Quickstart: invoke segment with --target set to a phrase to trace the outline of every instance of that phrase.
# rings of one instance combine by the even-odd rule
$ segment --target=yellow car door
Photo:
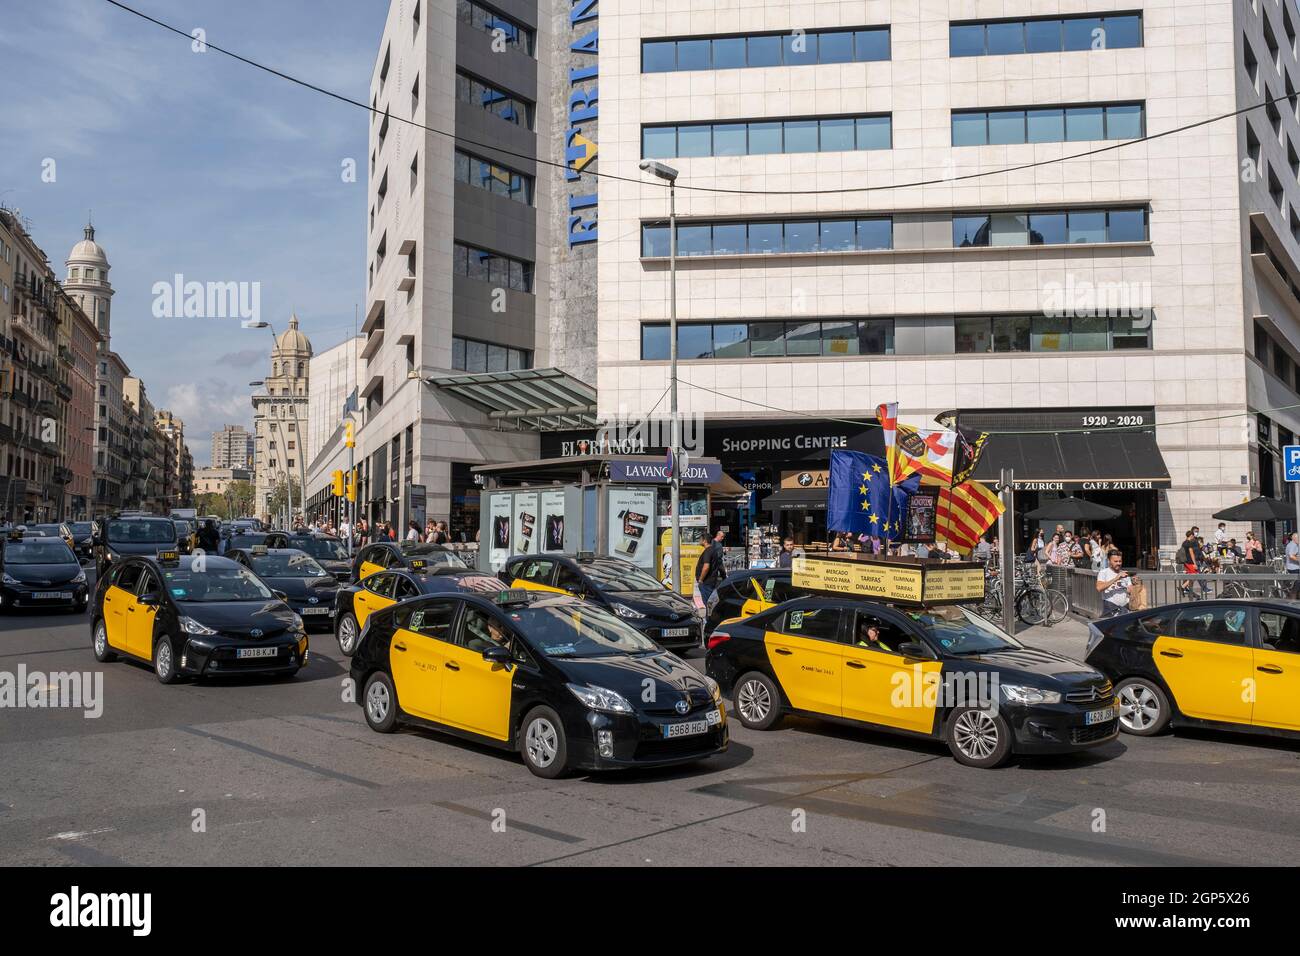
[[[446,645],[440,722],[499,740],[509,740],[513,667],[486,661],[482,655],[487,648],[510,640],[504,624],[480,608],[466,606],[455,643]]]
[[[1257,726],[1300,731],[1300,615],[1271,611],[1259,611],[1260,645],[1253,654],[1255,689],[1252,723]]]
[[[412,610],[402,626],[396,627],[390,646],[390,668],[400,707],[410,714],[430,720],[441,720],[442,692],[448,651],[451,647],[451,632],[457,604],[449,599],[427,603]]]
[[[869,614],[859,611],[851,643],[844,648],[843,688],[843,717],[927,734],[933,730],[942,666],[938,660],[916,660],[904,657],[897,649],[910,637]],[[877,640],[873,646],[866,632],[871,624],[878,626]]]
[[[143,602],[137,597],[133,598],[126,615],[128,648],[129,652],[139,657],[151,660],[153,655],[153,640],[155,619],[162,599],[157,578],[152,571],[146,570],[138,593],[142,595],[149,594],[151,603]]]
[[[135,595],[113,584],[106,589],[103,601],[103,613],[108,644],[115,649],[129,652],[130,648],[127,637],[126,619],[128,606],[135,607]]]
[[[844,646],[841,642],[841,623],[847,612],[839,606],[793,607],[774,620],[777,629],[766,631],[764,640],[771,666],[784,694],[792,707],[829,716],[842,716],[842,676]]]
[[[358,628],[364,627],[365,622],[370,614],[395,603],[392,594],[396,581],[395,576],[390,574],[373,575],[365,581],[353,598],[354,614],[357,618]]]
[[[372,548],[362,555],[358,571],[359,581],[363,581],[369,577],[385,569],[386,565],[379,560],[387,557],[387,550],[380,548]]]
[[[563,590],[552,585],[556,562],[544,559],[531,559],[516,563],[512,569],[514,573],[511,587],[521,589],[559,593],[568,593]]]
[[[1186,716],[1199,719],[1246,724],[1251,724],[1254,693],[1254,651],[1248,644],[1246,629],[1248,610],[1237,605],[1198,605],[1181,609],[1173,619],[1170,635],[1159,635],[1153,643],[1152,654],[1156,669],[1171,692],[1178,709]]]

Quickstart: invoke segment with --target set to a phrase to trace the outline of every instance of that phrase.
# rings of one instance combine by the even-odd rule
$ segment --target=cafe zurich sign
[[[670,477],[670,470],[664,461],[626,460],[614,459],[609,462],[609,476],[612,481],[666,483]],[[722,476],[722,465],[716,461],[703,463],[689,463],[681,468],[680,480],[689,483],[709,484],[719,481]]]

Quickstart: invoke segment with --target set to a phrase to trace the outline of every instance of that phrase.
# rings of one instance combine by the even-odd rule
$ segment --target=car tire
[[[382,672],[375,672],[367,679],[363,694],[363,710],[367,724],[373,730],[379,733],[392,733],[396,728],[398,708],[394,685],[388,675]]]
[[[346,657],[352,657],[356,652],[360,636],[360,629],[355,616],[350,612],[344,612],[339,618],[335,626],[335,636],[341,653]]]
[[[752,671],[742,675],[735,683],[733,694],[734,712],[745,727],[758,730],[768,730],[777,724],[783,716],[784,702],[780,688],[774,680],[761,672]]]
[[[953,711],[947,723],[945,739],[954,758],[961,764],[981,769],[990,769],[1000,766],[1010,757],[1012,746],[1012,732],[1004,717],[992,710],[981,707],[959,707]]]
[[[92,648],[96,660],[101,663],[111,663],[117,659],[116,653],[112,651],[107,639],[106,622],[101,618],[95,624],[93,629]]]
[[[164,636],[156,640],[153,656],[154,673],[159,682],[166,685],[177,683],[179,679],[174,651],[170,639]]]
[[[1146,678],[1132,677],[1122,680],[1117,686],[1115,692],[1119,702],[1119,725],[1121,731],[1138,736],[1155,736],[1166,730],[1171,718],[1171,708],[1168,696],[1158,684]],[[1129,716],[1126,721],[1126,708]]]
[[[567,743],[562,721],[556,712],[548,707],[542,706],[536,708],[527,715],[522,723],[519,738],[520,753],[529,770],[536,776],[546,779],[557,779],[567,772]]]

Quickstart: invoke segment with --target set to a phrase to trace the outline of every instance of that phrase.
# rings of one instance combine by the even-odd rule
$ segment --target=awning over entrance
[[[544,368],[482,373],[468,373],[433,376],[426,380],[433,387],[451,394],[486,411],[491,419],[538,431],[551,431],[596,427],[596,391],[594,387],[557,368]]]
[[[812,510],[825,511],[827,507],[827,488],[788,488],[782,489],[764,498],[759,508],[764,511]]]
[[[974,475],[977,480],[996,481],[1003,467],[1013,468],[1016,490],[1074,491],[1087,490],[1140,490],[1169,488],[1171,483],[1169,473],[1152,432],[1142,431],[1099,430],[1083,433],[999,435],[991,436]]]

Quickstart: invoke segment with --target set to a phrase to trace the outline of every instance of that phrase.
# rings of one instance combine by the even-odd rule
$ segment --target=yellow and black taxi
[[[190,554],[197,545],[197,526],[194,521],[184,518],[171,518],[176,530],[178,551],[182,554]]]
[[[945,742],[958,762],[975,767],[997,767],[1013,754],[1070,753],[1104,744],[1118,737],[1117,707],[1111,683],[1098,669],[1051,652],[1025,646],[964,606],[984,593],[981,566],[906,559],[797,558],[792,583],[811,592],[748,618],[723,625],[709,637],[705,671],[734,696],[735,712],[746,727],[768,730],[789,712]]]
[[[1289,600],[1213,600],[1166,606],[1107,619],[1090,624],[1086,660],[1115,682],[1123,732],[1140,736],[1153,736],[1171,727],[1202,727],[1300,739],[1300,604]]]
[[[268,547],[297,549],[309,555],[340,581],[350,581],[353,561],[342,538],[336,536],[313,532],[275,532],[267,535],[264,542]]]
[[[705,635],[711,634],[720,624],[731,619],[750,616],[806,593],[791,584],[792,571],[788,568],[767,568],[733,571],[721,582],[706,603]]]
[[[209,555],[180,556],[174,549],[153,556],[127,557],[113,563],[97,583],[91,617],[92,646],[97,661],[108,662],[121,656],[150,663],[159,681],[168,685],[183,678],[255,675],[293,676],[308,660],[308,639],[301,619],[249,569],[227,558]]]
[[[424,568],[444,568],[456,570],[469,570],[468,564],[454,551],[439,545],[410,542],[377,542],[360,547],[354,557],[350,579],[352,583],[358,582],[379,571],[402,568],[410,569],[417,563]]]
[[[102,579],[108,567],[124,558],[143,555],[155,557],[161,552],[178,551],[176,528],[172,519],[136,513],[109,516],[98,520],[94,538],[94,545],[97,575]]]
[[[319,624],[327,628],[332,627],[337,593],[339,586],[338,580],[311,557],[295,549],[269,548],[264,545],[254,545],[250,547],[228,550],[224,556],[250,569],[297,613],[303,620],[305,625]]]
[[[87,577],[75,554],[62,537],[26,534],[21,530],[12,530],[0,540],[0,611],[46,608],[62,608],[77,612],[84,611],[88,603]]]
[[[403,602],[370,616],[350,668],[367,723],[377,732],[391,732],[400,721],[430,728],[520,753],[530,772],[551,779],[573,769],[598,770],[688,763],[722,752],[729,743],[725,709],[717,684],[605,609],[566,595],[511,589],[492,595],[476,593],[439,594]]]
[[[93,542],[94,524],[89,521],[66,522],[63,526],[65,540],[68,540],[79,560],[89,562],[93,557]]]
[[[506,588],[498,578],[467,567],[463,564],[429,563],[424,558],[407,555],[403,563],[368,575],[361,581],[342,585],[338,590],[335,602],[335,635],[341,653],[348,657],[354,653],[361,633],[371,613],[417,596],[452,591],[473,591],[495,593]]]
[[[609,610],[663,647],[686,648],[700,646],[702,626],[691,599],[673,591],[647,572],[628,561],[583,552],[575,557],[565,555],[513,556],[504,565],[501,576],[513,588],[574,595]]]

